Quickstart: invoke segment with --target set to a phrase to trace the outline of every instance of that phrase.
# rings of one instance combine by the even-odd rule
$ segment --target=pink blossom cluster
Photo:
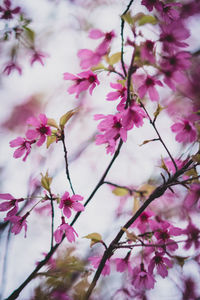
[[[26,161],[28,155],[30,154],[31,150],[31,146],[36,143],[37,146],[42,146],[46,140],[47,136],[51,136],[51,130],[47,123],[48,120],[45,114],[40,114],[38,119],[34,117],[31,117],[27,120],[27,124],[34,128],[35,129],[28,129],[25,135],[26,136],[25,138],[21,137],[18,137],[10,142],[10,147],[18,147],[14,152],[13,156],[15,157],[13,158],[19,158],[23,156],[24,154],[23,161]]]
[[[72,213],[71,211],[73,210],[77,212],[83,211],[84,210],[84,206],[78,201],[82,201],[83,199],[83,197],[79,195],[72,195],[71,198],[68,192],[65,192],[61,199],[59,206],[59,207],[63,212],[64,215],[68,218],[70,218]],[[63,215],[61,218],[62,221],[61,224],[54,233],[55,241],[58,243],[60,243],[64,233],[69,242],[71,242],[75,241],[75,235],[78,236],[78,235],[72,226],[71,226],[65,222],[65,218]]]

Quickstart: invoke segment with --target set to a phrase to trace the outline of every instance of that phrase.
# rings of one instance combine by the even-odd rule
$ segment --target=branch
[[[12,300],[17,299],[19,295],[21,292],[37,274],[40,269],[44,266],[55,252],[59,246],[63,241],[65,239],[65,235],[64,234],[60,243],[54,245],[46,256],[44,260],[40,261],[38,265],[36,267],[22,284],[7,298],[4,300]],[[86,207],[97,191],[103,183],[105,178],[107,175],[114,162],[118,156],[121,148],[123,144],[123,142],[124,141],[120,140],[117,150],[116,150],[112,159],[101,178],[96,186],[85,203],[84,206]],[[78,212],[70,224],[72,226],[80,216],[81,212]]]
[[[124,21],[123,17],[128,11],[132,4],[134,0],[131,0],[128,5],[126,9],[121,16],[121,60],[122,68],[125,76],[126,78],[127,74],[124,62],[124,25],[125,21]]]
[[[170,158],[171,159],[176,171],[178,170],[177,166],[174,159],[173,158],[170,152],[165,144],[158,131],[156,127],[155,123],[151,118],[145,107],[141,101],[140,100],[140,104],[144,110],[148,117],[150,122],[157,134],[160,141],[164,147],[168,154]]]
[[[72,183],[69,172],[68,159],[67,155],[67,151],[65,143],[65,138],[64,131],[62,132],[62,136],[61,140],[63,145],[64,153],[65,162],[66,172],[67,178],[68,180],[73,194],[75,194],[75,192],[73,188]]]
[[[93,289],[94,289],[103,269],[107,260],[112,256],[114,251],[116,248],[116,246],[120,240],[124,233],[124,228],[128,229],[141,214],[149,205],[151,202],[160,197],[161,197],[172,183],[177,181],[178,177],[187,171],[187,169],[193,162],[193,160],[189,161],[171,177],[170,177],[166,183],[164,183],[156,188],[149,197],[133,216],[132,216],[124,226],[122,226],[123,230],[121,229],[113,240],[110,244],[107,250],[105,251],[97,270],[91,283],[84,297],[84,300],[90,299],[89,298],[92,293]]]

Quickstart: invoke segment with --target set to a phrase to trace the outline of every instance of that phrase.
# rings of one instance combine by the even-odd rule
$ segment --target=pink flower
[[[187,82],[187,78],[185,74],[182,71],[178,70],[174,70],[170,69],[164,70],[163,68],[162,72],[164,76],[165,76],[163,81],[164,81],[166,85],[167,85],[174,91],[176,91],[177,86],[177,82],[179,85],[180,83],[183,84]]]
[[[43,58],[47,57],[47,54],[41,53],[43,52],[35,51],[34,49],[34,52],[31,58],[31,62],[30,60],[31,66],[36,62],[38,61],[40,64],[44,66]]]
[[[129,263],[130,252],[128,252],[127,256],[124,258],[123,259],[119,258],[114,259],[114,261],[116,265],[116,270],[119,272],[123,272],[127,270],[128,270],[129,273],[132,274],[132,268],[130,262]]]
[[[199,240],[200,234],[200,230],[194,225],[190,222],[189,223],[186,229],[183,230],[183,234],[186,234],[188,236],[188,240],[185,242],[184,249],[188,250],[188,249],[192,247],[192,244],[194,244],[195,249],[199,249],[200,245],[200,238]]]
[[[141,4],[145,6],[146,6],[146,8],[150,11],[154,10],[152,9],[155,8],[160,10],[162,6],[162,3],[158,0],[142,0]]]
[[[176,171],[175,167],[171,159],[167,158],[169,159],[164,159],[164,162],[169,172],[172,172],[174,174]],[[187,160],[181,161],[183,160],[178,159],[175,159],[175,163],[176,163],[178,169],[181,169],[187,162]]]
[[[77,54],[80,59],[80,65],[82,69],[87,69],[92,67],[96,65],[100,62],[102,56],[99,54],[94,52],[94,51],[86,49],[82,49],[78,51],[78,54]]]
[[[161,65],[162,69],[167,70],[175,71],[176,70],[185,70],[189,68],[191,64],[190,58],[191,60],[191,55],[189,52],[183,51],[179,51],[181,52],[174,53],[170,55],[161,57],[163,58]]]
[[[162,31],[160,35],[160,40],[163,44],[163,47],[164,51],[172,53],[171,52],[177,49],[177,47],[184,47],[188,46],[188,44],[182,41],[186,39],[190,36],[190,35],[188,30],[184,27],[182,23],[178,22],[172,22],[172,23],[165,25],[161,25],[161,29]]]
[[[18,6],[13,9],[11,9],[11,1],[9,0],[4,0],[4,3],[5,7],[0,6],[0,12],[3,13],[0,18],[3,19],[11,19],[13,18],[13,14],[17,14],[19,13],[21,8]]]
[[[17,213],[18,209],[18,202],[25,200],[23,199],[25,198],[20,198],[18,199],[14,198],[11,194],[7,193],[8,194],[0,194],[0,199],[9,200],[11,201],[7,201],[0,204],[0,211],[6,211],[10,209],[12,209],[7,213],[7,217],[9,217],[13,216]]]
[[[172,267],[173,264],[172,263],[168,258],[164,257],[163,258],[163,253],[159,252],[155,252],[155,256],[151,259],[148,269],[148,271],[152,274],[153,274],[153,270],[156,266],[158,274],[164,278],[168,275],[168,270],[166,269]]]
[[[114,31],[104,33],[100,30],[96,29],[92,29],[89,34],[89,37],[93,39],[99,39],[103,37],[105,37],[104,38],[100,45],[96,48],[95,53],[96,53],[102,56],[106,54],[110,46],[110,44],[112,40],[115,36],[115,35]]]
[[[14,152],[13,156],[14,158],[18,158],[22,156],[23,156],[24,152],[25,154],[23,158],[23,162],[24,160],[25,162],[27,157],[31,151],[31,144],[35,143],[37,141],[33,140],[30,140],[30,141],[26,139],[21,137],[17,137],[17,138],[9,142],[11,148],[12,147],[16,147],[20,146]]]
[[[148,91],[149,96],[152,101],[158,101],[159,99],[159,95],[156,89],[155,90],[155,85],[163,86],[163,85],[160,80],[156,80],[155,78],[148,75],[145,80],[143,84],[139,87],[138,91],[140,99],[141,98],[143,98]]]
[[[72,195],[71,198],[68,192],[65,192],[61,199],[61,201],[59,207],[59,208],[63,209],[63,212],[65,216],[69,218],[71,215],[71,211],[72,209],[78,212],[78,211],[82,211],[84,210],[84,206],[80,203],[78,202],[84,200],[82,199],[84,198],[79,195]]]
[[[194,125],[190,121],[186,119],[183,119],[171,126],[171,130],[176,133],[176,137],[174,138],[180,143],[189,143],[194,142],[197,138],[197,131]]]
[[[170,23],[173,21],[175,21],[179,19],[180,17],[180,12],[177,10],[173,8],[175,7],[180,8],[182,6],[181,3],[166,3],[168,4],[163,4],[162,7],[161,15],[165,23],[169,24]]]
[[[40,146],[45,142],[46,138],[46,136],[50,136],[51,134],[51,130],[47,123],[48,120],[45,114],[40,114],[39,116],[39,120],[36,118],[35,117],[31,117],[27,120],[27,124],[31,125],[35,127],[35,129],[29,129],[26,133],[26,137],[30,139],[36,139],[38,138],[37,144],[35,145]]]
[[[141,289],[151,289],[153,288],[156,281],[155,280],[151,274],[144,269],[144,265],[142,262],[140,268],[139,267],[135,267],[133,270],[133,277],[132,284],[136,287],[134,288]]]
[[[16,63],[13,61],[9,62],[8,62],[5,67],[3,71],[3,73],[7,74],[5,75],[10,75],[12,71],[13,72],[14,70],[18,71],[19,75],[20,75],[22,74],[22,70],[20,66]]]
[[[102,257],[96,256],[92,257],[88,258],[88,259],[91,263],[95,269],[97,269],[99,265],[99,264],[101,261]],[[111,261],[107,260],[104,267],[102,271],[102,275],[105,276],[110,274],[110,262]]]
[[[164,221],[164,222],[157,223],[158,228],[154,235],[156,237],[158,244],[164,245],[160,248],[163,249],[163,247],[169,250],[170,251],[176,251],[174,250],[178,249],[178,245],[175,241],[171,239],[171,236],[177,236],[183,234],[183,230],[177,227],[172,226],[169,222]],[[153,230],[156,230],[156,223],[155,225]]]
[[[190,209],[195,203],[197,203],[197,207],[200,208],[200,200],[199,202],[200,196],[200,184],[198,183],[193,183],[190,187],[190,189],[184,201],[184,207],[185,205],[186,209]]]
[[[67,239],[70,243],[75,241],[75,234],[78,238],[78,235],[76,231],[75,231],[73,227],[66,223],[65,224],[65,220],[63,216],[62,218],[62,222],[61,224],[54,233],[54,235],[56,243],[60,243],[62,239],[64,233]]]
[[[142,108],[134,101],[131,101],[131,103],[129,107],[123,111],[122,116],[122,126],[127,130],[128,130],[132,129],[134,125],[137,127],[141,127],[143,124],[144,123],[143,120],[146,116],[146,114]]]
[[[141,213],[141,214],[132,225],[131,227],[135,227],[136,226],[141,232],[142,233],[146,232],[148,228],[149,224],[149,221],[151,217],[155,215],[152,211],[148,210]]]
[[[122,85],[123,84],[117,83],[110,83],[110,85],[113,89],[117,89],[116,90],[115,92],[111,92],[107,94],[106,100],[111,101],[118,100],[116,99],[121,99],[120,105],[119,103],[117,107],[118,110],[122,110],[122,106],[124,109],[124,103],[126,102],[127,96],[127,88]]]
[[[96,143],[97,145],[104,144],[104,143],[108,144],[107,149],[107,153],[111,153],[112,154],[114,153],[117,140],[120,138],[125,142],[127,138],[127,131],[126,129],[122,127],[121,116],[120,112],[114,115],[109,115],[105,116],[101,114],[97,115],[94,116],[95,120],[99,120],[102,119],[104,120],[100,122],[98,126],[99,131],[103,133],[104,134],[98,135],[96,137]]]
[[[76,76],[70,73],[64,73],[64,80],[71,80],[75,82],[75,84],[68,88],[69,95],[70,94],[76,93],[76,98],[78,98],[80,93],[83,91],[87,90],[89,87],[89,92],[92,96],[92,93],[97,84],[98,86],[99,84],[99,80],[98,80],[96,75],[91,71],[87,71],[79,73],[77,76]]]
[[[142,60],[146,61],[146,60],[153,64],[155,63],[155,59],[154,48],[155,43],[154,42],[150,40],[146,40],[141,46],[141,56]]]
[[[15,234],[15,235],[20,233],[23,227],[24,227],[25,232],[25,236],[26,238],[27,226],[27,222],[26,218],[28,217],[29,213],[28,211],[24,216],[20,217],[21,216],[10,216],[3,219],[6,221],[10,221],[12,224],[11,232]]]

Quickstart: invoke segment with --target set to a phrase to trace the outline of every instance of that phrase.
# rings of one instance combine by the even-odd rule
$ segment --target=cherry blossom
[[[48,120],[45,114],[40,114],[38,119],[34,117],[30,117],[27,121],[27,124],[35,127],[35,129],[29,129],[26,133],[26,137],[30,139],[38,139],[37,143],[36,144],[37,146],[41,146],[45,141],[47,136],[50,136],[51,134],[51,130],[47,123]]]
[[[140,268],[139,267],[135,267],[133,270],[133,277],[132,284],[133,284],[135,288],[140,289],[150,289],[154,288],[155,280],[151,274],[144,269],[144,265],[142,262]]]
[[[9,216],[3,219],[6,221],[10,221],[12,224],[11,232],[15,234],[16,235],[20,233],[23,227],[24,227],[25,232],[25,236],[26,238],[27,226],[27,222],[26,218],[28,217],[29,213],[28,211],[24,216],[20,217],[22,216],[17,216],[15,215]]]
[[[0,204],[0,211],[5,211],[9,210],[7,214],[7,217],[10,217],[16,215],[16,214],[18,210],[18,202],[20,202],[24,200],[24,198],[20,198],[18,199],[14,198],[11,194],[7,193],[8,194],[0,194],[0,199],[8,200],[10,201],[6,201]]]
[[[99,264],[101,261],[102,257],[96,256],[92,256],[94,257],[89,257],[88,259],[91,263],[95,269],[97,269],[99,265]],[[110,274],[110,262],[111,261],[107,260],[104,267],[102,271],[102,275],[105,276]]]
[[[194,142],[197,138],[197,131],[194,125],[189,120],[185,119],[181,119],[180,121],[176,123],[171,126],[171,130],[176,133],[176,135],[175,139],[180,143],[190,143]]]
[[[143,83],[139,88],[138,90],[139,96],[142,99],[148,91],[149,96],[152,101],[158,101],[159,99],[159,95],[155,87],[155,85],[163,86],[163,85],[160,80],[158,80],[151,76],[147,75],[147,76]]]
[[[173,23],[162,25],[161,24],[161,29],[160,40],[163,44],[163,50],[170,53],[177,49],[177,47],[184,47],[188,46],[188,44],[182,41],[189,37],[189,31],[185,28],[181,22],[171,22]]]
[[[173,264],[172,263],[168,258],[163,256],[163,253],[159,252],[155,252],[155,256],[152,258],[148,267],[148,271],[152,274],[153,274],[153,270],[156,266],[158,274],[164,278],[168,275],[168,272],[167,268],[171,268]]]
[[[22,70],[20,66],[15,62],[13,61],[11,61],[7,63],[3,71],[3,73],[7,74],[5,75],[10,75],[14,70],[18,71],[19,75],[23,74],[22,73]]]
[[[80,203],[78,202],[83,200],[83,197],[79,195],[72,195],[71,198],[68,192],[65,192],[61,199],[60,203],[59,208],[63,209],[63,212],[66,217],[71,217],[71,211],[72,209],[78,212],[78,211],[82,211],[84,210],[84,206]]]
[[[13,9],[11,9],[11,1],[9,0],[4,0],[4,6],[6,7],[0,6],[0,11],[2,14],[0,17],[2,19],[12,19],[14,14],[18,14],[20,12],[21,8],[18,6]]]
[[[67,239],[70,243],[75,241],[75,236],[79,237],[78,236],[78,235],[76,231],[75,231],[73,227],[66,223],[65,224],[65,219],[66,218],[62,217],[62,222],[60,226],[59,225],[57,229],[54,233],[54,235],[56,243],[60,243],[62,239],[64,233]]]
[[[188,209],[189,209],[196,203],[198,208],[200,208],[200,200],[199,202],[200,196],[200,183],[193,183],[191,186],[189,191],[185,199],[184,200],[184,206]]]
[[[141,44],[141,57],[144,61],[148,61],[153,64],[155,63],[155,52],[154,54],[155,46],[155,42],[154,42],[150,40],[146,40],[145,42]]]
[[[21,137],[17,137],[17,138],[11,141],[10,142],[10,147],[18,147],[14,152],[13,157],[15,158],[19,158],[24,155],[23,160],[24,161],[26,161],[28,155],[30,154],[31,150],[31,145],[37,141],[33,140],[29,140]]]
[[[122,125],[121,117],[121,113],[116,113],[118,114],[112,115],[110,114],[106,116],[101,114],[95,115],[94,118],[96,120],[104,119],[99,123],[98,127],[99,131],[104,134],[101,134],[96,136],[96,144],[98,145],[106,143],[107,144],[107,153],[109,153],[113,154],[115,150],[116,142],[120,137],[124,142],[125,142],[127,138],[127,131]]]
[[[70,94],[76,93],[76,98],[78,98],[80,93],[83,91],[87,90],[89,87],[89,92],[92,96],[92,93],[95,87],[100,84],[98,78],[97,80],[97,75],[96,75],[91,71],[87,71],[79,73],[77,76],[76,76],[70,73],[64,73],[64,79],[67,80],[71,80],[75,82],[75,84],[68,88],[69,95]]]
[[[132,129],[134,126],[135,125],[136,127],[140,127],[144,124],[143,120],[146,116],[146,114],[142,108],[134,101],[131,101],[131,103],[128,108],[123,111],[122,116],[122,126],[128,130]]]
[[[195,248],[195,249],[199,249],[200,245],[199,234],[200,236],[200,230],[191,222],[190,221],[186,229],[183,230],[183,234],[186,234],[188,237],[187,241],[185,242],[184,249],[188,250],[188,249],[192,247],[193,243]]]
[[[44,65],[43,59],[48,56],[46,55],[48,54],[45,54],[39,51],[35,51],[34,49],[34,52],[32,56],[31,57],[31,61],[30,59],[31,67],[35,62],[39,62],[41,65],[45,66]]]
[[[162,2],[158,0],[142,0],[141,4],[145,6],[146,6],[146,8],[150,11],[154,10],[152,9],[155,8],[160,10],[162,7]]]
[[[180,8],[182,5],[179,3],[165,3],[167,4],[163,4],[162,7],[161,15],[164,21],[164,22],[169,24],[173,21],[175,21],[179,19],[180,17],[180,12],[176,9],[174,8]]]

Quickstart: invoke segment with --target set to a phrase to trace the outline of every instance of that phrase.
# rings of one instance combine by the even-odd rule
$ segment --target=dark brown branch
[[[194,161],[190,160],[180,169],[171,177],[168,180],[164,185],[164,183],[156,188],[149,197],[133,216],[128,221],[122,228],[110,244],[108,248],[104,253],[100,263],[88,290],[85,295],[84,300],[90,299],[89,298],[93,290],[94,289],[103,269],[107,260],[112,256],[117,245],[124,233],[124,228],[127,229],[130,227],[141,214],[150,204],[151,202],[160,197],[161,197],[172,183],[177,181],[178,177],[187,171],[187,169],[193,162]]]
[[[125,76],[126,78],[127,74],[124,61],[124,26],[125,22],[123,18],[123,17],[129,10],[134,0],[131,0],[128,5],[126,9],[121,16],[121,60],[122,68]]]
[[[61,140],[63,145],[64,154],[65,162],[65,166],[67,178],[68,180],[73,194],[75,194],[75,192],[73,188],[72,183],[69,172],[68,159],[67,155],[67,151],[65,143],[65,138],[64,131],[62,132],[62,136]]]

